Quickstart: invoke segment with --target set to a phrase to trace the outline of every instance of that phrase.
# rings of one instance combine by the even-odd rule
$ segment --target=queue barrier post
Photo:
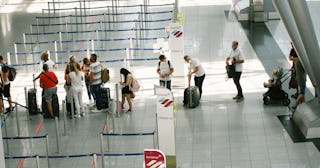
[[[15,103],[15,107],[16,117],[17,128],[18,136],[20,136],[20,125],[19,121],[18,108],[17,103]]]
[[[26,106],[28,107],[29,104],[28,99],[28,94],[27,87],[24,87],[25,97]],[[30,120],[30,116],[28,110],[28,108],[26,108],[26,112],[27,120]]]
[[[93,166],[91,167],[96,168],[97,168],[97,155],[95,154],[93,154]]]
[[[103,140],[103,134],[101,133],[99,134],[100,138],[100,142],[101,156],[102,168],[105,168],[104,161],[104,152],[103,145],[104,147]]]
[[[60,144],[60,137],[59,124],[58,117],[55,116],[54,120],[55,119],[56,136],[57,149],[57,153],[61,153]]]
[[[66,136],[67,132],[66,119],[67,116],[66,111],[66,102],[64,99],[62,102],[62,112],[63,116],[64,130],[64,134],[62,135]]]
[[[38,154],[36,157],[36,168],[40,168],[40,159]]]
[[[48,135],[46,135],[46,156],[48,168],[50,168],[50,164],[49,155],[49,141],[48,143],[49,139]]]

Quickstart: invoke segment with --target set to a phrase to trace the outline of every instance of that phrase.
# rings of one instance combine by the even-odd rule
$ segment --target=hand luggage
[[[184,98],[183,102],[185,106],[186,105],[189,108],[194,108],[198,106],[200,102],[200,94],[199,90],[197,86],[191,86],[187,88],[184,91]]]
[[[59,103],[57,94],[54,94],[52,97],[52,105],[53,113],[54,117],[59,117]],[[51,116],[48,113],[47,107],[47,103],[44,97],[42,97],[42,107],[41,105],[42,109],[43,115],[49,117],[47,116]]]
[[[39,111],[38,110],[36,95],[36,89],[32,88],[30,89],[29,89],[27,94],[28,100],[28,106],[29,114],[32,115],[38,114]]]
[[[102,109],[106,109],[109,108],[109,103],[111,99],[110,92],[110,88],[103,88],[102,86],[101,90],[102,104]]]

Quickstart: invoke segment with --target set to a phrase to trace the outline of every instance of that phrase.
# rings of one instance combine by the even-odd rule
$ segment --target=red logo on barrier
[[[163,100],[162,100],[161,104],[165,107],[166,107],[170,106],[173,102],[173,101],[169,99],[165,99]]]
[[[172,33],[176,38],[180,38],[178,37],[182,36],[183,32],[174,30]]]
[[[144,152],[144,167],[147,168],[166,168],[166,160],[165,156],[162,151],[154,149],[145,149]]]

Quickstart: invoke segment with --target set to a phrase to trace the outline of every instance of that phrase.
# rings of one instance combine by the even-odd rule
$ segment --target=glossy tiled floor
[[[270,70],[279,67],[290,68],[289,63],[286,58],[290,48],[289,39],[283,26],[280,21],[270,21],[263,25],[266,29],[259,29],[259,25],[253,25],[257,29],[247,29],[237,22],[232,12],[231,1],[214,0],[209,2],[204,0],[195,2],[190,0],[181,0],[180,6],[181,12],[185,14],[185,53],[197,58],[201,61],[206,71],[203,96],[200,106],[194,109],[185,109],[182,104],[183,85],[177,77],[173,79],[177,86],[173,88],[177,110],[176,115],[176,138],[177,166],[183,168],[198,168],[202,167],[225,168],[319,168],[320,162],[320,153],[312,142],[300,143],[293,143],[288,134],[276,116],[289,114],[287,107],[277,104],[267,106],[263,105],[262,95],[266,90],[261,84],[269,79]],[[130,113],[121,113],[120,117],[114,117],[114,129],[112,125],[112,116],[105,113],[93,113],[88,111],[86,116],[75,120],[67,119],[67,129],[66,135],[61,135],[61,151],[57,154],[54,120],[46,120],[37,134],[34,130],[43,119],[39,116],[31,116],[31,120],[27,120],[24,109],[19,109],[19,118],[22,136],[43,135],[49,133],[49,152],[51,156],[60,155],[70,155],[96,153],[100,153],[98,133],[102,131],[106,120],[108,124],[109,130],[117,133],[140,132],[151,132],[155,130],[155,98],[153,94],[153,85],[159,83],[155,71],[157,61],[143,61],[135,63],[132,69],[135,74],[143,83],[143,90],[138,93],[134,101],[134,111]],[[235,94],[235,86],[231,80],[225,81],[224,59],[230,50],[232,40],[238,40],[245,59],[244,72],[241,81],[243,87],[245,99],[240,104],[231,99]],[[110,153],[140,153],[145,148],[153,148],[153,137],[110,137]],[[9,141],[10,156],[33,155],[37,154],[45,155],[45,144],[39,140],[25,141]],[[21,68],[19,75],[12,85],[12,98],[24,104],[24,87],[32,88],[31,75],[34,68]],[[112,156],[105,158],[106,167],[119,168],[128,167],[137,168],[142,166],[142,156]],[[91,167],[92,158],[88,157],[74,158],[50,159],[51,167]],[[11,114],[7,119],[8,136],[17,136],[15,115]],[[64,99],[62,65],[56,71],[60,80],[58,92],[60,100]],[[121,67],[123,63],[109,63],[112,68],[112,83],[119,80],[117,69]],[[19,159],[6,159],[6,167],[12,168],[18,165]],[[35,167],[35,159],[25,159],[22,167]],[[312,1],[312,16],[316,19],[318,12],[314,6],[320,6],[320,2]],[[111,89],[113,99],[115,94],[114,84],[107,84]],[[250,30],[258,40],[254,41],[247,34]],[[307,100],[312,98],[313,89],[309,88]],[[63,121],[62,118],[59,122],[61,133],[63,134]],[[17,38],[15,32],[10,32],[12,41]],[[41,159],[41,167],[46,167],[46,159]],[[290,95],[294,92],[287,89],[286,82],[283,87]],[[85,104],[91,104],[86,95],[84,94]],[[260,52],[269,52],[272,57],[268,57]],[[316,20],[316,30],[320,30],[318,25],[320,21]],[[101,157],[98,162],[101,168]],[[15,16],[20,15],[13,13],[10,15]],[[16,30],[23,33],[25,30]],[[271,46],[277,46],[277,50]],[[12,21],[13,26],[17,23]],[[3,137],[5,131],[3,127]],[[26,20],[27,24],[31,24]]]

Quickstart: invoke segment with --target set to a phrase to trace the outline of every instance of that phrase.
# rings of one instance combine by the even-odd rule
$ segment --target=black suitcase
[[[186,105],[189,108],[194,108],[198,106],[200,102],[200,94],[199,90],[197,86],[191,86],[187,88],[184,91],[184,98],[183,102],[185,106]]]
[[[71,104],[73,104],[73,106],[74,116],[76,113],[76,107],[74,101],[72,103],[68,101],[67,97],[66,99],[66,105],[67,113],[70,117],[71,115],[72,108]]]
[[[29,114],[32,115],[38,114],[39,111],[38,110],[37,102],[36,97],[36,89],[32,88],[30,90],[29,88],[27,95],[28,93],[28,106]]]
[[[107,109],[109,107],[109,103],[111,99],[110,93],[110,89],[108,88],[103,88],[102,86],[101,90],[102,104],[102,109]]]
[[[53,114],[55,117],[59,117],[59,102],[57,94],[54,94],[52,98],[52,102]],[[47,103],[44,97],[42,97],[42,107],[41,105],[43,114],[45,117],[49,117],[49,115],[47,109]]]

